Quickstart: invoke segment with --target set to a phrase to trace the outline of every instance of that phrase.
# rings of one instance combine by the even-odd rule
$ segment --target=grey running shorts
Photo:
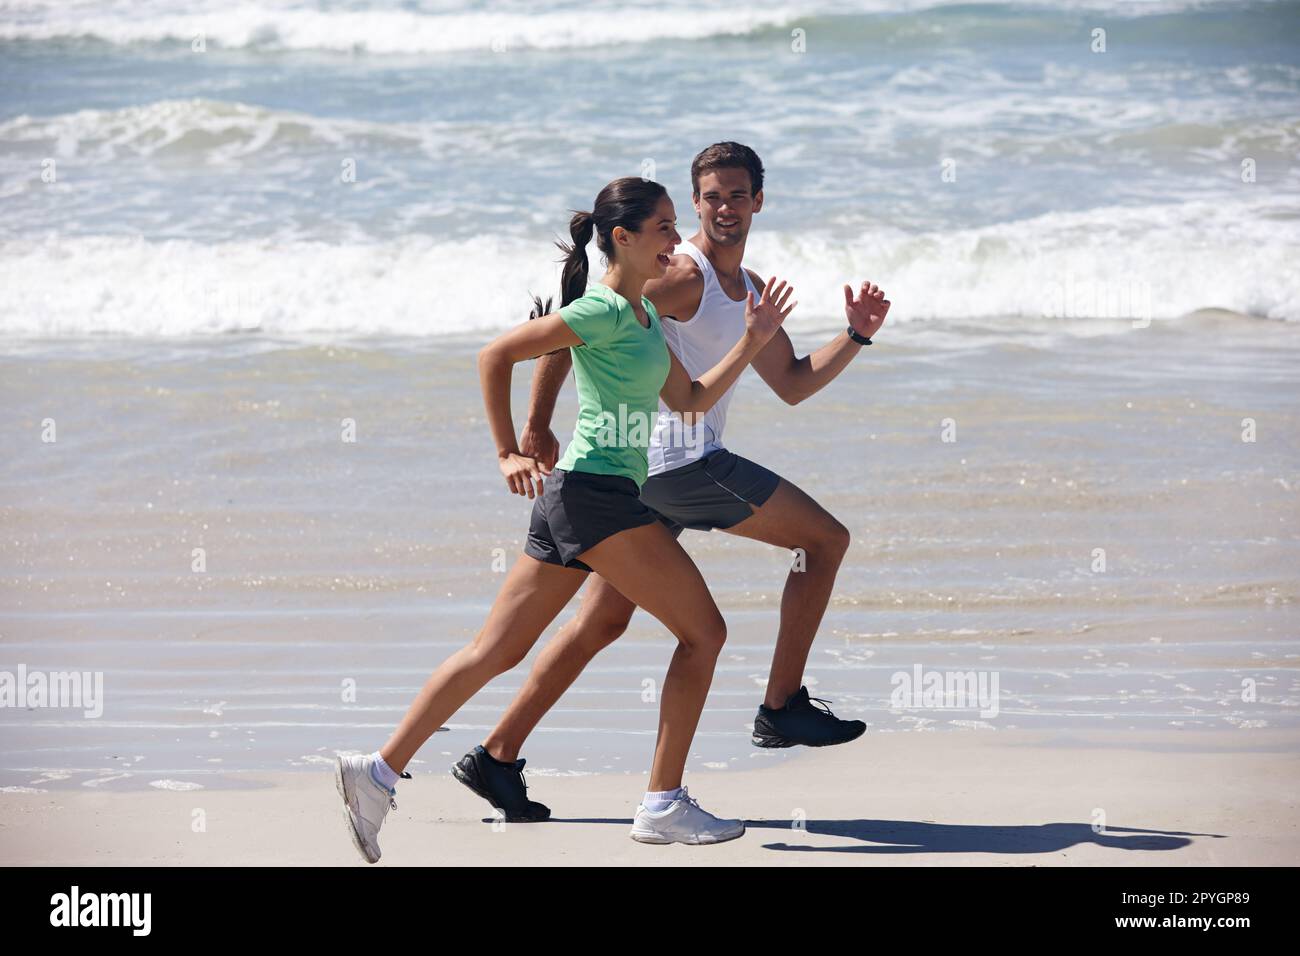
[[[609,536],[625,530],[654,522],[659,516],[639,500],[637,484],[629,477],[556,469],[544,480],[543,493],[535,499],[524,552],[540,561],[590,572],[591,568],[576,557]]]
[[[685,528],[706,530],[731,528],[752,514],[751,504],[756,507],[766,502],[781,480],[775,473],[724,448],[711,452],[695,462],[649,477],[641,489],[640,500],[659,514],[661,520],[676,537]]]

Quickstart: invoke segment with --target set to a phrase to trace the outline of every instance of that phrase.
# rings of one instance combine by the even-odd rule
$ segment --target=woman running
[[[645,843],[717,843],[743,835],[743,821],[720,819],[702,809],[682,784],[685,763],[726,634],[725,623],[693,561],[637,494],[647,475],[646,451],[661,399],[679,414],[704,413],[726,392],[794,308],[787,285],[770,279],[758,300],[747,296],[744,334],[721,362],[694,382],[667,348],[653,304],[641,295],[645,282],[663,276],[679,241],[673,204],[661,184],[632,177],[614,180],[599,192],[592,211],[575,213],[569,226],[573,245],[559,243],[564,255],[561,310],[521,324],[483,348],[478,363],[488,420],[508,489],[535,500],[525,549],[508,574],[480,633],[433,672],[387,743],[373,755],[338,757],[336,779],[355,846],[370,863],[381,859],[377,837],[404,768],[429,737],[490,680],[518,665],[593,570],[664,624],[679,641],[663,684],[658,733],[648,791],[638,809],[630,836]],[[572,440],[553,471],[519,451],[509,403],[513,365],[563,347],[571,348],[579,398],[578,420]],[[482,787],[486,773],[522,774],[522,763],[500,763],[480,748],[455,771],[466,785]],[[589,287],[586,248],[593,235],[608,265],[602,279]]]

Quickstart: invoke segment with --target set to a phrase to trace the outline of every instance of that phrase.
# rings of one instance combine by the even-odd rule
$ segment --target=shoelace
[[[390,788],[388,792],[390,799],[389,805],[390,809],[397,810],[397,804],[395,800],[395,788]],[[404,771],[400,773],[400,777],[404,779],[411,779],[411,773]]]
[[[818,708],[817,708],[829,716],[834,717],[834,715],[828,705],[831,701],[825,699],[809,697],[808,699],[810,706],[814,703],[822,705]]]

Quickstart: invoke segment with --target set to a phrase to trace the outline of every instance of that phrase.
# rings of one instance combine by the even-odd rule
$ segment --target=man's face
[[[755,195],[751,194],[751,178],[745,168],[721,168],[703,172],[699,178],[699,193],[692,198],[703,231],[711,241],[722,246],[734,246],[745,242],[753,215],[762,209],[762,191]]]

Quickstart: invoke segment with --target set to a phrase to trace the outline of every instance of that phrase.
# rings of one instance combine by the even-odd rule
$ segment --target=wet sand
[[[0,667],[103,673],[104,714],[90,721],[73,711],[0,708],[0,786],[137,788],[167,779],[208,787],[237,786],[245,773],[313,768],[339,750],[375,750],[433,666],[474,635],[523,539],[530,504],[500,488],[477,394],[473,342],[372,342],[345,347],[200,340],[165,343],[54,343],[0,356],[1,440],[10,453],[0,461]],[[881,729],[1300,729],[1299,579],[1300,392],[1293,375],[1300,340],[1283,324],[1214,315],[1172,327],[1103,326],[1092,337],[1015,324],[999,335],[903,325],[819,395],[789,408],[748,373],[731,408],[729,446],[785,474],[841,518],[854,537],[808,668],[809,686],[841,713]],[[762,696],[790,554],[730,535],[687,533],[682,540],[702,569],[731,628],[690,769],[752,766],[745,730]],[[638,614],[628,634],[595,661],[525,749],[532,767],[560,772],[642,772],[653,748],[655,697],[672,644],[655,620]],[[923,669],[998,675],[999,712],[897,709],[890,701],[896,675]],[[491,683],[418,758],[436,762],[479,743],[524,677],[520,669]],[[562,437],[575,412],[572,389],[565,389],[555,418]],[[523,414],[529,368],[516,377],[516,414]],[[1242,442],[1243,418],[1256,422],[1257,441]],[[57,441],[40,441],[45,418],[56,423]],[[355,422],[356,442],[342,441],[344,419]]]

